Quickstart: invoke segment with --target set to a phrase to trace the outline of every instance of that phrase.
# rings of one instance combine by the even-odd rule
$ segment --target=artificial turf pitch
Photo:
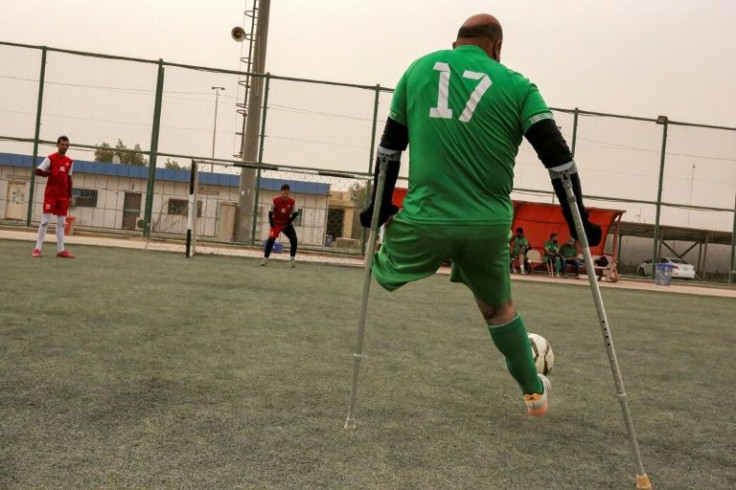
[[[185,257],[169,253],[76,246],[74,260],[56,259],[50,243],[43,258],[32,260],[30,243],[0,241],[3,260],[0,300],[0,488],[243,488],[266,489],[347,488],[374,489],[618,489],[635,488],[635,472],[610,370],[589,289],[562,283],[513,282],[514,299],[530,330],[548,338],[555,352],[551,412],[540,420],[527,418],[520,393],[493,346],[469,292],[440,274],[390,294],[374,285],[371,294],[358,397],[358,430],[342,430],[347,412],[363,270],[302,263],[294,270],[277,261],[260,268],[258,260],[212,256]],[[647,473],[656,489],[736,488],[736,458],[733,384],[736,306],[733,299],[669,294],[661,292],[602,290]]]

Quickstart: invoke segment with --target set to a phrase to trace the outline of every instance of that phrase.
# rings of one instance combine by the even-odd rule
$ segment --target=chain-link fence
[[[383,87],[298,79],[233,71],[0,42],[0,220],[31,223],[40,219],[43,183],[36,181],[31,169],[43,156],[53,153],[58,135],[70,136],[72,157],[75,161],[75,226],[114,230],[143,235],[183,235],[181,201],[186,200],[186,170],[192,159],[212,162],[210,169],[201,169],[203,205],[200,227],[202,239],[234,240],[217,220],[235,204],[233,228],[243,225],[238,217],[244,214],[242,164],[246,106],[242,88],[245,83],[264,91],[257,161],[245,162],[258,169],[257,197],[248,202],[256,223],[244,244],[257,244],[265,237],[265,207],[275,181],[324,185],[322,198],[312,203],[313,194],[304,194],[316,211],[305,242],[317,246],[350,244],[346,249],[360,251],[354,240],[363,240],[353,209],[361,207],[369,186],[374,148],[388,112],[391,90]],[[625,210],[624,223],[654,226],[653,254],[658,254],[664,226],[732,234],[726,242],[722,236],[711,243],[711,257],[718,246],[727,248],[716,269],[734,270],[733,238],[736,191],[736,128],[689,124],[658,116],[647,118],[554,108],[556,121],[573,149],[590,205]],[[553,201],[546,172],[528,145],[522,145],[517,159],[514,198],[535,201]],[[264,83],[253,85],[253,77],[261,77]],[[402,166],[403,178],[409,165]]]

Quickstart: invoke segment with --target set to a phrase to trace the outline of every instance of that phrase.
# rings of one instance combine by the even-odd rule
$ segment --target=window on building
[[[177,215],[188,216],[188,200],[178,199],[169,199],[168,204],[168,215]],[[197,201],[197,216],[198,218],[202,216],[202,201]]]
[[[98,191],[90,189],[72,188],[72,206],[81,207],[97,207],[97,203]]]

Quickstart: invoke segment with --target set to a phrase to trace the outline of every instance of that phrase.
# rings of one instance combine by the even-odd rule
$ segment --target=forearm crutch
[[[356,409],[358,382],[360,363],[362,356],[362,350],[371,280],[371,268],[373,263],[376,241],[378,233],[380,214],[389,160],[389,156],[380,156],[379,163],[375,197],[368,244],[366,251],[366,255],[362,297],[354,359],[351,393],[347,418],[343,429],[356,429]]]
[[[583,225],[582,218],[572,186],[570,170],[564,170],[560,175],[580,243],[582,248],[586,270],[598,316],[617,392],[617,397],[620,403],[626,428],[628,433],[632,454],[636,468],[636,490],[651,490],[652,486],[645,472],[629,407],[628,401],[618,363],[608,322],[603,303],[602,298],[589,248],[589,243]]]

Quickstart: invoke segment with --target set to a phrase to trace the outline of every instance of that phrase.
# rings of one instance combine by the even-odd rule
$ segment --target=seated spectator
[[[522,227],[519,227],[515,229],[516,234],[512,236],[510,242],[511,272],[516,273],[527,274],[531,273],[531,268],[526,253],[531,248],[528,240],[524,235],[524,231]]]
[[[558,239],[557,233],[552,233],[549,240],[544,243],[544,257],[546,266],[550,276],[560,277],[560,263]]]
[[[579,278],[580,274],[580,263],[578,257],[578,249],[576,241],[574,238],[570,238],[559,250],[559,254],[561,262],[561,269],[563,277],[567,277],[567,268],[568,264],[572,266],[575,273],[575,279]]]

